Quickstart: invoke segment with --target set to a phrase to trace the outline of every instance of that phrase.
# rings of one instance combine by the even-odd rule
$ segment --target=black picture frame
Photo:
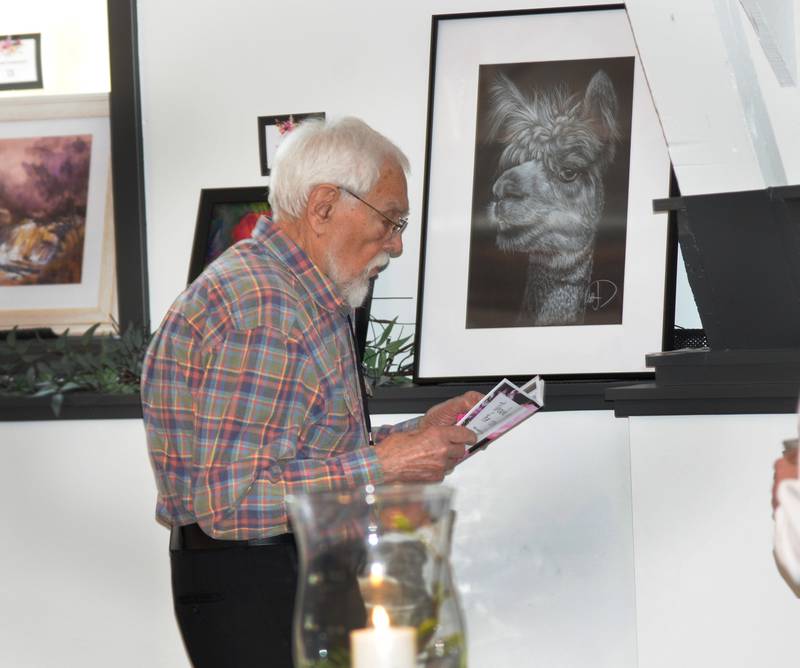
[[[149,334],[150,328],[147,258],[143,139],[137,32],[137,0],[107,0],[111,91],[109,107],[112,151],[112,175],[119,325],[123,332],[131,326],[138,327]]]
[[[261,174],[267,177],[271,172],[271,163],[274,156],[274,151],[279,142],[275,143],[275,138],[272,133],[273,130],[288,122],[294,124],[313,118],[318,119],[325,119],[325,112],[307,112],[303,113],[299,113],[264,116],[259,116],[257,120],[258,128],[259,151]]]
[[[653,213],[652,202],[670,191],[670,163],[623,3],[604,5],[439,15],[432,16],[428,109],[414,367],[414,381],[418,384],[453,382],[490,382],[502,377],[527,378],[538,373],[549,379],[583,380],[651,378],[653,374],[645,367],[645,354],[670,347],[674,318],[675,242],[668,216]],[[626,298],[614,321],[597,323],[580,320],[551,323],[527,321],[475,325],[469,322],[470,250],[477,211],[484,212],[493,192],[490,186],[486,203],[476,196],[479,161],[482,137],[491,135],[488,114],[481,117],[481,104],[488,107],[494,87],[480,81],[480,68],[530,68],[522,74],[531,83],[543,69],[579,73],[564,77],[576,100],[585,100],[593,72],[630,60],[627,88],[619,86],[620,74],[611,86],[627,103],[628,152],[623,204],[622,251],[625,267],[618,299]],[[488,292],[490,298],[504,298],[508,289],[500,283],[509,261],[508,247],[485,276],[497,281]],[[583,30],[604,39],[565,39],[564,27]],[[647,320],[640,325],[635,307],[647,298]],[[493,149],[498,180],[503,145]],[[486,239],[498,236],[481,221]],[[645,268],[650,285],[639,282]],[[524,277],[528,260],[520,264]],[[529,91],[514,81],[520,91]]]
[[[25,42],[29,42],[33,52],[33,56],[35,60],[34,66],[35,78],[26,80],[0,83],[0,91],[39,89],[43,88],[43,80],[41,54],[41,33],[24,33],[4,36],[0,35],[0,43],[9,42],[21,43]],[[4,66],[1,61],[0,66]]]
[[[200,195],[188,275],[187,284],[193,282],[205,268],[225,250],[239,239],[235,230],[237,225],[252,224],[259,215],[271,215],[268,201],[269,189],[265,186],[252,186],[248,187],[212,188],[202,188]],[[244,215],[250,215],[249,220],[241,220]]]
[[[26,263],[25,254],[16,265],[4,266],[0,272],[0,330],[14,327],[34,330],[81,331],[95,324],[108,327],[116,320],[114,231],[112,210],[110,130],[108,93],[69,95],[20,95],[7,99],[0,109],[0,128],[3,160],[0,190],[8,189],[9,220],[17,225],[29,221],[51,232],[64,225],[84,241],[70,246],[66,241],[69,235],[58,233],[52,257],[45,264]],[[15,169],[26,176],[13,177]],[[13,234],[6,243],[16,244]]]

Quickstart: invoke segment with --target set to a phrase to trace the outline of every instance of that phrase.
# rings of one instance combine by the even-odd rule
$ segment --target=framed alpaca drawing
[[[110,325],[116,316],[115,256],[110,164],[111,155],[108,94],[7,98],[0,110],[0,277],[0,329],[21,328],[69,328],[74,332],[96,323]]]
[[[673,280],[667,216],[653,213],[651,200],[669,195],[670,167],[668,153],[636,49],[624,4],[570,8],[433,16],[433,20],[415,369],[416,382],[532,375],[613,377],[646,373],[645,353],[662,350],[665,328],[671,330],[665,296]]]

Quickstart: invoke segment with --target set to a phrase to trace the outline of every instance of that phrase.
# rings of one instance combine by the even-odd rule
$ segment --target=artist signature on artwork
[[[587,292],[586,303],[588,307],[595,311],[598,311],[606,307],[613,302],[618,293],[617,285],[612,281],[604,279],[599,279],[591,283]]]

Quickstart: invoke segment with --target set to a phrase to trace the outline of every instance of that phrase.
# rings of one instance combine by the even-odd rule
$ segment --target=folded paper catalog
[[[475,445],[468,446],[468,452],[472,453],[484,448],[490,443],[537,412],[544,404],[544,381],[536,376],[521,387],[519,387],[507,379],[503,379],[459,420],[458,424],[466,427],[474,432],[478,439]]]

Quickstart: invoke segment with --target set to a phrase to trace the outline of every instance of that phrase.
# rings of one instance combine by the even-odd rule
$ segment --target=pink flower
[[[276,121],[276,127],[280,134],[284,135],[294,129],[297,125],[294,120],[292,115],[285,121]]]
[[[8,37],[1,41],[0,42],[0,52],[4,55],[9,55],[13,53],[18,49],[21,44],[21,39],[15,39],[13,40]]]

